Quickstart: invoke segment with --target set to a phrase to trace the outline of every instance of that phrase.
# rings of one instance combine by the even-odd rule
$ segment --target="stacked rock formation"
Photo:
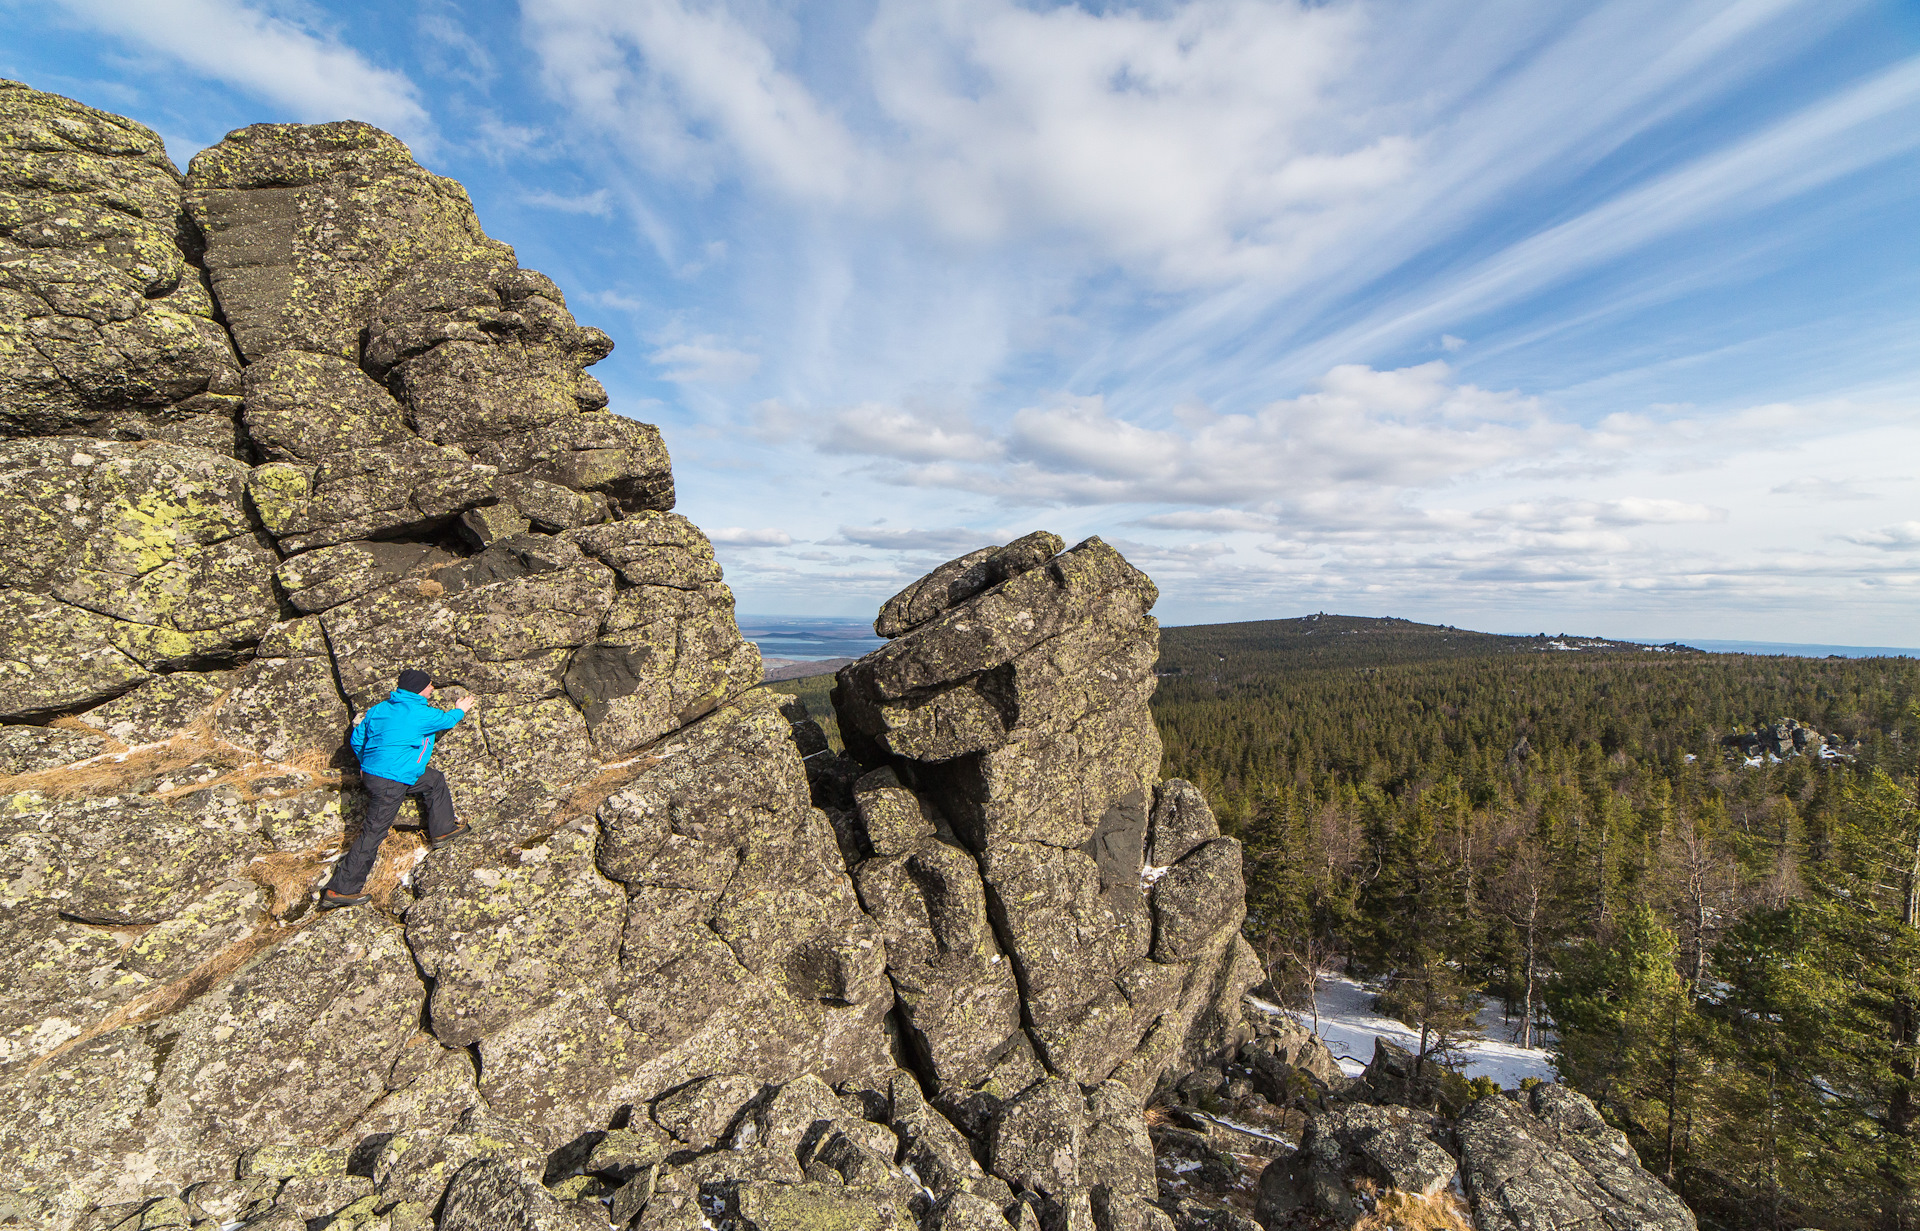
[[[8,82],[0,92],[0,674],[0,969],[0,1224],[40,1227],[651,1228],[941,1227],[1162,1227],[1142,1101],[1181,1063],[1242,1043],[1239,856],[1192,787],[1155,781],[1160,749],[1146,708],[1155,644],[1152,584],[1097,539],[1070,550],[1046,534],[946,565],[886,607],[890,646],[842,672],[842,758],[803,711],[766,692],[706,537],[673,509],[672,471],[656,429],[615,414],[587,369],[612,343],[573,319],[558,288],[483,233],[460,186],[427,172],[390,136],[357,123],[242,128],[178,173],[148,129]],[[389,836],[366,909],[318,916],[312,894],[357,826],[363,799],[342,739],[405,665],[482,699],[438,755],[475,837],[429,857],[417,829]]]

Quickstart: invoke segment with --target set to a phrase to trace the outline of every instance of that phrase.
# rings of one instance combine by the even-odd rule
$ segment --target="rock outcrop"
[[[0,578],[0,952],[8,994],[0,1012],[0,1225],[64,1228],[688,1228],[1165,1228],[1143,1102],[1194,1065],[1249,1043],[1239,1004],[1257,970],[1242,940],[1238,851],[1192,786],[1158,780],[1152,583],[1096,538],[1071,548],[1044,532],[947,564],[886,605],[877,626],[894,640],[839,674],[840,755],[801,707],[767,693],[707,538],[673,509],[672,471],[658,431],[614,412],[587,370],[612,343],[571,316],[560,290],[483,232],[461,187],[426,171],[392,137],[359,123],[242,128],[177,172],[149,130],[62,98],[0,83]],[[313,897],[365,807],[344,735],[407,665],[480,702],[437,754],[474,837],[431,856],[407,812],[373,872],[371,907],[319,916]]]

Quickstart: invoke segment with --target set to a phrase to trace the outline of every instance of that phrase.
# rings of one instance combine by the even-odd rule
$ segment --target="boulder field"
[[[707,537],[677,513],[668,453],[657,429],[613,412],[589,369],[613,342],[572,318],[560,289],[482,231],[465,192],[367,124],[251,125],[177,169],[146,127],[60,97],[0,81],[0,973],[0,1226],[136,1231],[194,1227],[306,1231],[899,1228],[1123,1231],[1245,1224],[1227,1207],[1187,1214],[1163,1192],[1165,1127],[1144,1109],[1253,1072],[1302,1116],[1324,1114],[1343,1079],[1246,1015],[1242,996],[1262,975],[1244,939],[1240,853],[1192,785],[1159,779],[1161,744],[1148,709],[1157,643],[1154,584],[1097,537],[1072,547],[1043,532],[949,562],[886,603],[875,626],[888,645],[840,670],[834,701],[846,751],[835,753],[801,703],[767,692]],[[364,809],[345,732],[408,665],[481,702],[436,755],[474,836],[429,855],[410,804],[383,849],[368,907],[320,915],[315,894]],[[1519,1104],[1473,1129],[1543,1151]]]

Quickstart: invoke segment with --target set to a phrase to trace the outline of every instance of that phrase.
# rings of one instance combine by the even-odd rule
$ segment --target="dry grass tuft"
[[[34,791],[60,799],[123,794],[142,780],[185,768],[199,761],[216,760],[220,754],[211,741],[182,733],[166,741],[117,752],[102,753],[79,762],[14,776],[0,781],[0,791]]]
[[[270,919],[261,921],[249,935],[219,951],[183,977],[137,996],[79,1034],[36,1058],[27,1073],[34,1074],[59,1057],[105,1034],[167,1016],[221,983],[263,951],[295,934],[307,924],[285,927]]]
[[[1443,1192],[1429,1197],[1389,1189],[1380,1195],[1372,1212],[1356,1223],[1352,1231],[1475,1231],[1464,1201],[1452,1192]]]
[[[553,819],[555,829],[574,819],[595,812],[606,799],[663,761],[659,756],[643,755],[604,766],[593,776],[575,787],[558,808]]]
[[[48,727],[93,737],[101,740],[105,743],[104,754],[125,752],[128,746],[104,731],[91,726],[72,716],[62,716],[47,722]]]
[[[309,786],[342,789],[348,784],[347,755],[341,748],[305,750],[284,762],[267,760],[213,734],[214,721],[228,694],[223,693],[196,721],[161,742],[129,747],[72,718],[57,719],[49,725],[107,738],[108,750],[71,764],[0,779],[0,791],[34,791],[57,799],[121,795],[144,781],[204,763],[217,767],[215,776],[148,792],[154,797],[164,799],[220,786],[233,787],[246,802],[263,798],[254,790],[254,779],[296,776],[306,778]]]
[[[271,898],[265,915],[248,934],[208,958],[188,974],[132,999],[76,1036],[36,1058],[28,1072],[37,1072],[50,1062],[101,1035],[168,1016],[223,983],[252,960],[324,918],[311,904],[334,859],[356,835],[351,830],[339,841],[296,852],[275,852],[255,858],[247,870],[250,877],[268,891]],[[390,831],[366,887],[376,903],[388,903],[417,864],[427,845],[422,834]],[[110,930],[137,936],[148,924]],[[354,909],[377,909],[371,905]]]

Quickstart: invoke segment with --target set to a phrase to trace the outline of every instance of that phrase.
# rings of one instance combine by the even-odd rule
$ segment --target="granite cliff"
[[[840,670],[833,700],[847,751],[835,753],[802,705],[767,691],[707,538],[674,509],[670,459],[657,429],[615,413],[588,370],[613,344],[479,226],[465,192],[364,123],[249,126],[176,170],[149,129],[60,97],[0,81],[0,980],[0,1226],[125,1231],[248,1226],[283,1231],[913,1228],[929,1231],[1132,1231],[1361,1222],[1405,1181],[1426,1201],[1458,1173],[1481,1226],[1692,1225],[1575,1094],[1483,1102],[1451,1123],[1416,1092],[1353,1086],[1290,1020],[1250,1020],[1240,851],[1191,784],[1158,780],[1155,586],[1097,537],[1072,547],[1044,531],[951,561],[886,603],[874,628],[889,644]],[[363,908],[320,915],[314,896],[365,807],[343,736],[407,665],[481,701],[437,756],[474,836],[431,854],[416,826],[389,836]],[[1177,1191],[1195,1169],[1220,1181],[1198,1204]]]

